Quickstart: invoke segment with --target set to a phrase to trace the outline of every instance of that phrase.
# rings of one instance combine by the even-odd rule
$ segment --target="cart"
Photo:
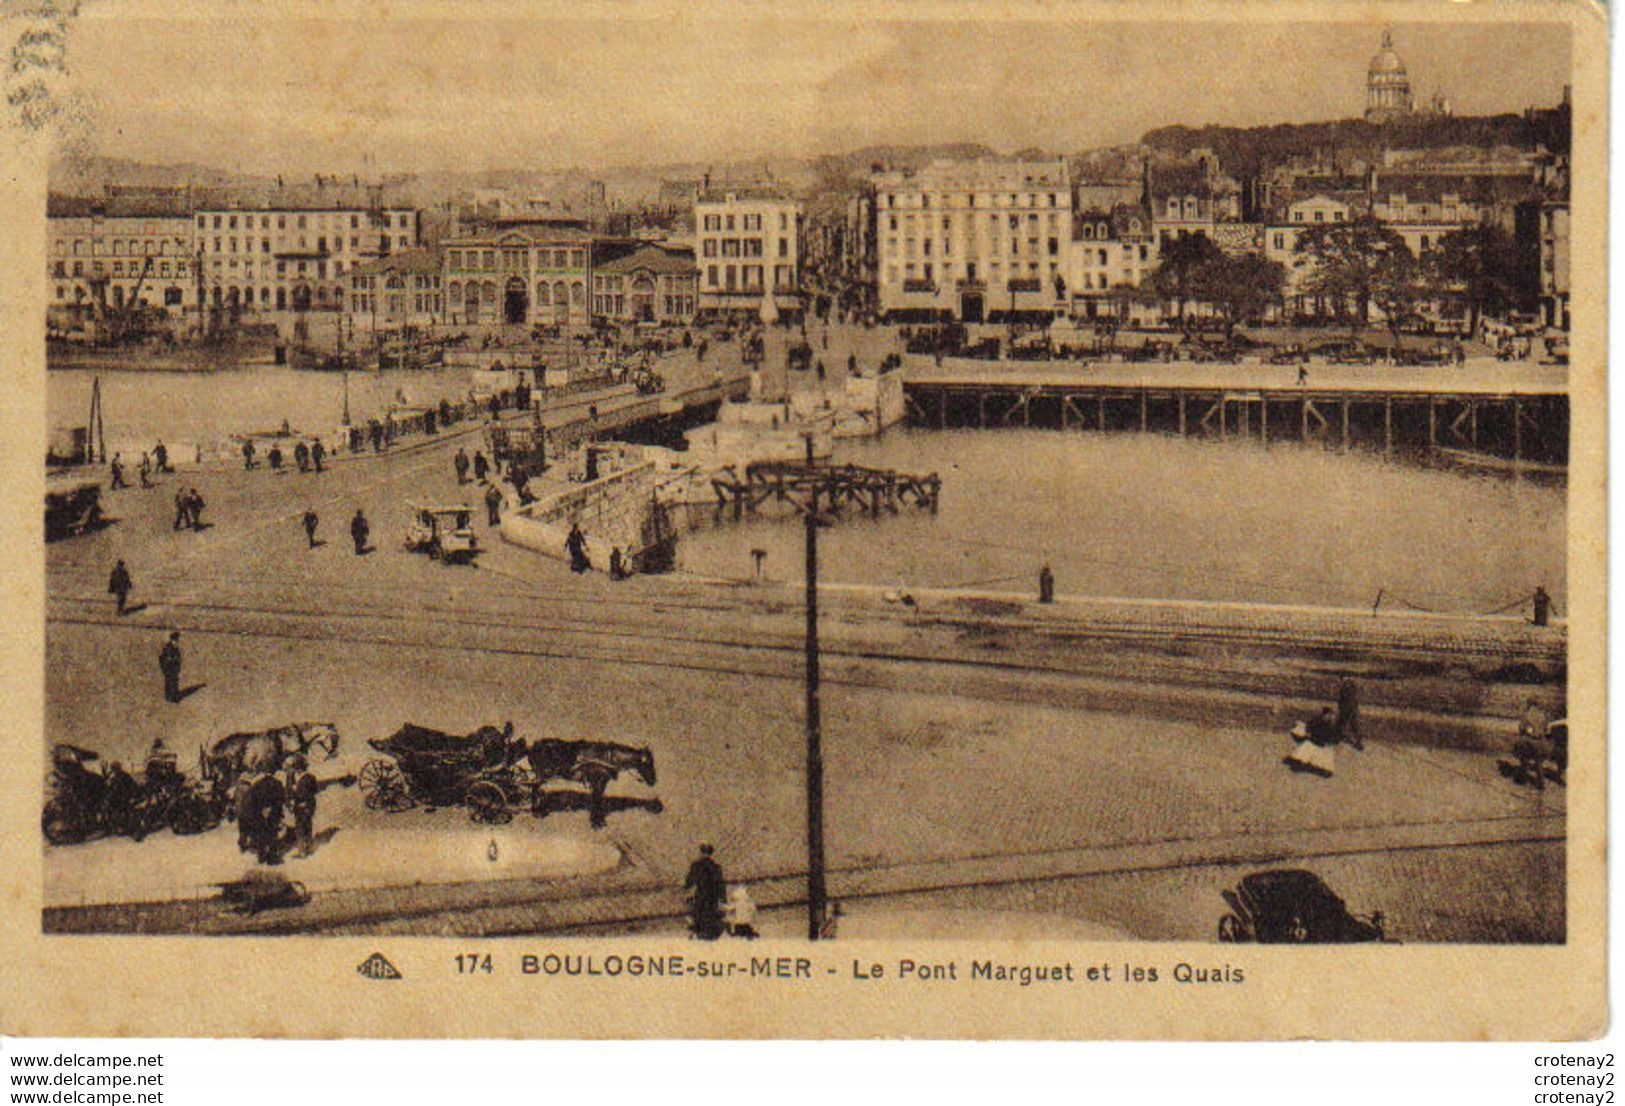
[[[512,738],[512,729],[488,726],[462,737],[408,723],[389,738],[369,740],[368,745],[386,756],[367,760],[357,778],[367,808],[395,813],[421,806],[430,810],[441,807],[466,807],[472,821],[486,825],[511,822],[515,808],[533,809],[539,781],[522,762],[526,747]]]

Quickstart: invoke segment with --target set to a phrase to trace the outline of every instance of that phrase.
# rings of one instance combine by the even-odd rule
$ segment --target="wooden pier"
[[[1567,381],[1563,373],[1491,362],[1489,366],[1426,369],[1310,366],[1306,382],[1296,383],[1296,367],[1244,365],[1095,366],[1066,369],[1022,367],[911,369],[903,382],[910,425],[940,429],[1038,427],[1066,430],[1155,432],[1218,438],[1250,438],[1267,447],[1272,442],[1320,443],[1332,447],[1439,452],[1468,451],[1538,465],[1566,465],[1569,418]]]
[[[906,505],[937,512],[942,479],[935,473],[919,476],[853,465],[827,465],[804,462],[763,462],[747,465],[742,476],[731,466],[711,480],[719,515],[730,509],[735,522],[769,503],[787,503],[803,515],[823,509],[839,515],[843,508],[854,507],[877,520],[883,511],[896,514]]]

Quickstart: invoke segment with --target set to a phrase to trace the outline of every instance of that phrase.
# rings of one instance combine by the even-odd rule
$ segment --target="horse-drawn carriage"
[[[408,723],[389,738],[369,740],[369,745],[386,757],[367,760],[357,779],[367,808],[394,813],[414,808],[467,807],[472,822],[497,825],[511,821],[516,810],[527,809],[540,818],[555,806],[554,794],[544,789],[550,781],[563,780],[587,786],[592,824],[604,825],[606,787],[623,771],[633,771],[650,787],[657,781],[651,751],[612,743],[543,739],[530,744],[514,736],[512,722],[501,727],[485,726],[463,737]],[[635,803],[657,813],[662,809],[657,799]]]
[[[52,749],[51,795],[42,812],[42,833],[48,843],[55,845],[75,844],[100,836],[128,836],[137,841],[166,827],[179,836],[202,833],[219,824],[222,814],[205,787],[176,770],[173,761],[161,757],[150,760],[140,778],[129,773],[115,762],[96,769],[89,766],[100,758],[97,752],[62,742]]]

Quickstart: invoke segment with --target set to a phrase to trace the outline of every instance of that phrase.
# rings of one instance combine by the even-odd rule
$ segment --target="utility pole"
[[[823,769],[819,691],[819,658],[817,571],[818,487],[814,485],[805,519],[806,585],[806,674],[805,689],[807,836],[808,860],[808,940],[818,941],[826,917],[826,892],[823,829]],[[806,440],[808,464],[813,462],[813,437],[808,433]]]

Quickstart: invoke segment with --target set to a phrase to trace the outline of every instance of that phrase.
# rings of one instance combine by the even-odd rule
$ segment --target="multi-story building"
[[[52,307],[93,311],[105,308],[121,309],[132,300],[151,307],[160,307],[175,315],[196,309],[198,303],[191,219],[181,204],[115,198],[100,202],[52,195],[47,204],[47,263]]]
[[[770,187],[718,186],[702,190],[695,204],[696,262],[700,272],[699,310],[704,313],[759,313],[770,291],[774,307],[781,314],[796,315],[803,309],[801,278],[801,242],[803,215],[801,204]]]
[[[1365,119],[1369,122],[1381,124],[1408,116],[1415,110],[1410,81],[1406,66],[1394,49],[1392,31],[1386,30],[1382,34],[1381,46],[1368,67]]]
[[[1067,252],[1068,263],[1064,272],[1071,314],[1089,319],[1105,317],[1128,320],[1132,306],[1132,296],[1125,294],[1147,283],[1158,262],[1157,245],[1149,213],[1137,203],[1116,203],[1110,209],[1090,208],[1078,211],[1073,219],[1073,231]]]
[[[629,250],[616,250],[614,256],[595,257],[592,272],[592,310],[596,317],[621,322],[651,322],[685,324],[693,320],[698,308],[698,272],[691,249],[665,247],[650,243]]]
[[[1062,296],[1067,247],[1072,235],[1072,195],[1065,160],[1037,162],[939,161],[916,172],[886,171],[874,175],[879,310],[892,318],[952,316],[970,322],[1022,314],[1053,315]]]
[[[533,225],[447,239],[443,244],[444,321],[451,323],[588,326],[592,235],[580,228]]]
[[[1153,167],[1148,163],[1145,170],[1142,200],[1150,212],[1160,246],[1166,248],[1172,241],[1189,236],[1212,237],[1215,224],[1225,221],[1239,221],[1241,217],[1241,190],[1238,182],[1220,172],[1216,158],[1209,151],[1197,151],[1189,163]]]
[[[443,260],[441,250],[417,248],[392,253],[387,256],[357,264],[349,273],[351,322],[355,329],[373,331],[411,326],[427,326],[439,321],[445,311],[442,279]]]
[[[359,264],[417,245],[419,234],[419,213],[408,208],[246,206],[200,209],[193,216],[194,251],[202,274],[206,299],[210,307],[231,306],[261,310],[343,310],[349,299],[347,275]]]

